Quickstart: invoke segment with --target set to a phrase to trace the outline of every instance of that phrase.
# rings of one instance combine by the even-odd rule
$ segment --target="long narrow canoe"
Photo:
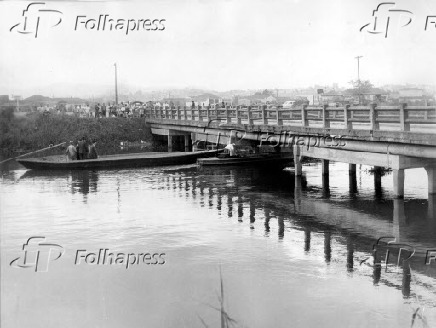
[[[170,153],[158,152],[150,152],[110,155],[101,156],[97,159],[92,159],[67,161],[66,156],[50,156],[39,158],[34,158],[18,159],[16,161],[28,169],[41,170],[73,170],[90,169],[125,168],[140,167],[161,166],[176,165],[193,164],[200,158],[215,156],[217,152],[215,149],[211,151],[185,152],[174,152]]]
[[[197,164],[201,166],[282,166],[284,167],[288,164],[292,163],[293,159],[290,154],[263,154],[259,155],[252,155],[241,157],[223,157],[225,158],[218,157],[202,158],[197,160]]]

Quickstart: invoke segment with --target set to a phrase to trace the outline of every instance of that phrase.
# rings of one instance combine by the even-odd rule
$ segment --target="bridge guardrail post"
[[[276,105],[276,121],[278,126],[282,126],[283,124],[283,120],[281,116],[281,113],[278,107]]]
[[[231,117],[229,115],[229,106],[226,106],[226,123],[231,123]]]
[[[370,120],[371,130],[378,130],[379,128],[379,124],[377,121],[377,117],[376,104],[372,103],[371,105],[370,103],[370,108],[369,112]]]
[[[301,116],[302,126],[304,127],[308,126],[308,124],[306,112],[307,105],[303,105],[301,111]]]
[[[187,113],[186,106],[183,106],[183,112],[184,120],[188,120],[187,115]]]
[[[238,105],[235,110],[236,116],[236,122],[237,124],[241,124],[240,110],[239,112],[240,107]]]
[[[250,106],[248,106],[247,111],[247,116],[248,124],[251,125],[253,124],[252,115],[252,110],[251,112],[252,107]]]
[[[197,107],[198,115],[198,119],[199,121],[203,121],[202,112],[201,107],[199,106]]]
[[[180,106],[177,106],[176,112],[177,120],[181,120],[181,113]]]
[[[263,125],[267,125],[268,124],[268,120],[267,111],[266,112],[267,105],[263,105],[261,111],[262,119],[262,123]]]
[[[323,105],[322,108],[322,118],[323,128],[330,128],[330,123],[328,115],[328,113],[327,109],[328,105]]]
[[[210,107],[208,106],[207,105],[205,109],[206,111],[206,118],[208,122],[210,119]]]
[[[406,122],[406,121],[408,117],[406,109],[407,105],[406,103],[401,103],[399,107],[400,123],[400,130],[403,131],[410,131],[410,124]]]
[[[350,104],[349,106],[348,104],[344,106],[344,128],[347,129],[352,129],[352,122],[349,121],[349,112]]]

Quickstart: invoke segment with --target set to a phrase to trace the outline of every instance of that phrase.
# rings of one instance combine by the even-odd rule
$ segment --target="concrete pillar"
[[[354,194],[357,193],[357,180],[356,171],[353,171],[349,170],[349,192],[350,194]],[[351,165],[353,165],[352,163]]]
[[[169,135],[168,136],[168,152],[172,152],[173,150],[173,137]]]
[[[381,168],[379,167],[374,167],[374,186],[376,199],[382,197],[383,191],[382,192],[381,177]]]
[[[327,160],[323,159],[322,162],[322,174],[323,176],[328,175],[329,175],[329,160]]]
[[[329,180],[329,176],[328,174],[326,175],[322,175],[322,183],[323,197],[325,197],[326,198],[330,196]]]
[[[187,152],[191,151],[192,145],[191,141],[191,137],[190,135],[186,135],[185,134],[184,139],[185,152]]]
[[[404,196],[404,169],[401,169],[397,170],[393,170],[393,181],[394,197],[397,198],[403,198]]]
[[[426,168],[428,180],[428,194],[436,194],[436,167],[428,167]]]
[[[302,165],[300,159],[300,155],[299,146],[295,145],[293,147],[294,162],[295,174],[297,176],[301,176],[302,174]]]

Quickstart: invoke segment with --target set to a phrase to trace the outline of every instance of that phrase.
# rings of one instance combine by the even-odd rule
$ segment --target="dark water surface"
[[[319,164],[304,166],[304,178],[296,179],[291,171],[275,172],[245,168],[233,169],[199,169],[195,167],[46,173],[21,170],[3,172],[1,187],[1,327],[191,327],[220,327],[220,267],[222,274],[225,310],[239,327],[436,327],[436,263],[425,264],[426,249],[436,249],[436,200],[427,196],[427,179],[424,169],[406,170],[405,200],[392,200],[392,175],[386,174],[378,183],[364,165],[358,170],[355,183],[349,184],[348,165],[333,163],[330,168],[329,188],[323,188]],[[10,262],[24,254],[21,246],[33,236],[46,237],[45,243],[59,244],[65,252],[61,257],[41,250],[40,255],[50,259],[47,272],[35,272],[35,267],[23,268],[10,266]],[[76,254],[98,253],[100,249],[137,256],[141,253],[161,254],[164,264],[133,263],[126,270],[126,264],[92,264],[92,257],[75,265]],[[381,246],[375,255],[372,248],[379,237],[394,236],[397,242],[415,250],[415,254],[403,263],[410,253],[399,253],[400,246]],[[388,248],[391,255],[385,263]]]

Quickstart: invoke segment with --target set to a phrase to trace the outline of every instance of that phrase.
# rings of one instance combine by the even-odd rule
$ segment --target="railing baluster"
[[[307,105],[303,105],[301,111],[301,116],[302,126],[304,127],[308,126],[308,124],[306,112]]]
[[[369,114],[370,120],[371,130],[377,130],[379,129],[379,125],[377,121],[377,117],[376,104],[370,104]]]
[[[407,105],[406,103],[401,103],[399,107],[400,123],[400,130],[403,131],[410,131],[410,124],[406,122],[407,117],[407,113],[406,109]]]
[[[283,121],[281,117],[281,113],[278,107],[276,107],[276,121],[278,126],[282,126],[283,125]]]
[[[323,128],[330,128],[330,123],[328,115],[328,113],[327,109],[328,105],[323,105],[322,108],[322,122]]]

